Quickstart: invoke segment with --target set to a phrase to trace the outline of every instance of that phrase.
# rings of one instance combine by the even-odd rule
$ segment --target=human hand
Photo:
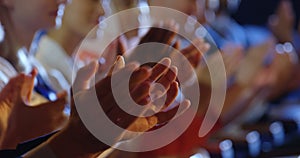
[[[204,39],[194,39],[196,40],[192,41],[192,44],[185,48],[181,50],[181,52],[188,60],[193,67],[194,68],[195,68],[199,65],[202,55],[206,53],[209,50],[210,46],[209,44],[204,41]]]
[[[272,84],[270,86],[272,89],[272,91],[269,99],[273,99],[279,97],[283,94],[289,90],[287,85],[291,82],[294,76],[293,75],[294,72],[296,68],[295,67],[296,65],[292,62],[290,57],[287,53],[281,54],[276,53],[274,59],[273,63],[271,64],[269,68],[272,73],[273,74],[269,76],[273,76]]]
[[[190,85],[196,81],[198,77],[194,74],[194,70],[198,67],[203,56],[209,49],[210,47],[211,46],[202,39],[196,39],[191,42],[193,43],[189,45],[189,46],[185,48],[180,50],[180,54],[175,49],[171,54],[171,59],[173,63],[178,69],[178,73],[180,77],[180,83],[182,86],[186,86]],[[179,47],[181,46],[177,46],[177,50]]]
[[[264,62],[265,57],[268,55],[273,56],[274,53],[272,49],[275,47],[274,43],[275,42],[271,39],[260,45],[250,48],[241,62],[238,69],[236,73],[236,82],[241,85],[249,85],[249,83],[253,83],[254,78],[256,77],[257,73],[265,67]]]
[[[238,69],[242,59],[243,59],[244,55],[244,50],[242,46],[231,44],[227,44],[222,50],[222,55],[225,67],[227,79],[234,75]]]
[[[65,92],[58,94],[58,98],[56,101],[44,103],[36,106],[29,106],[30,102],[30,97],[33,87],[34,79],[37,72],[35,69],[30,75],[21,74],[11,80],[1,93],[1,107],[6,106],[6,113],[5,124],[7,125],[4,130],[3,139],[1,143],[1,148],[9,149],[10,148],[15,148],[18,143],[34,138],[41,136],[54,131],[62,127],[67,119],[63,111],[66,103],[66,99],[67,93]],[[29,129],[35,129],[33,130],[27,130]]]
[[[295,20],[295,16],[293,12],[292,2],[290,1],[280,1],[279,6],[275,14],[270,17],[269,20],[269,26],[271,30],[279,42],[289,42],[293,40],[293,31]]]
[[[95,70],[97,70],[95,75],[96,81],[98,81],[102,79],[107,75],[108,71],[112,65],[113,65],[116,60],[118,55],[123,55],[125,52],[125,50],[122,44],[119,39],[120,38],[117,38],[108,45],[105,49],[101,55],[98,60],[99,67]]]
[[[117,125],[123,128],[125,130],[120,133],[113,133],[116,131],[111,131],[107,137],[112,138],[111,142],[115,143],[121,140],[130,139],[137,136],[135,135],[128,135],[125,129],[138,132],[144,132],[150,129],[159,123],[163,123],[171,119],[177,109],[176,108],[167,112],[159,112],[151,116],[141,117],[143,113],[145,113],[153,107],[153,102],[150,98],[150,88],[154,81],[161,84],[166,88],[163,93],[170,95],[171,97],[165,102],[164,107],[168,107],[172,102],[176,96],[178,89],[177,84],[175,81],[175,75],[170,72],[170,59],[163,59],[160,63],[152,68],[146,67],[139,67],[137,63],[129,64],[120,70],[114,71],[108,76],[103,79],[95,85],[98,99],[104,111],[109,119]],[[74,93],[74,99],[72,103],[72,110],[70,120],[68,126],[52,139],[50,145],[54,152],[67,156],[78,156],[79,153],[84,154],[97,153],[106,150],[109,146],[95,138],[87,129],[81,120],[76,109],[81,108],[80,106],[84,106],[89,109],[88,105],[95,104],[91,102],[91,98],[92,90],[85,90]],[[134,71],[130,79],[129,88],[130,94],[122,94],[126,97],[131,97],[137,103],[141,105],[143,109],[139,116],[130,115],[122,110],[116,102],[112,90],[121,86],[125,82],[123,76],[134,70]],[[66,148],[65,147],[63,152],[59,147],[66,143],[71,145]],[[76,86],[76,89],[84,88],[87,81],[83,84],[79,83],[80,86]],[[187,107],[190,105],[189,101],[185,100],[183,105]],[[98,126],[103,127],[103,120],[96,120],[100,123]],[[93,64],[89,70],[94,71],[97,66],[93,66]],[[116,76],[117,82],[111,82]],[[74,101],[80,105],[74,106]],[[114,65],[121,65],[123,64],[117,63]],[[94,73],[83,73],[92,75]],[[78,77],[82,73],[79,71]]]
[[[24,100],[29,100],[31,93],[32,92],[27,92],[23,90],[28,88],[22,88],[26,86],[25,85],[29,87],[33,84],[29,81],[36,75],[36,71],[33,71],[34,74],[30,75],[20,74],[10,79],[9,81],[1,91],[0,96],[0,109],[2,116],[1,114],[0,121],[0,143],[5,133],[6,129],[8,124],[7,124],[11,111],[11,110],[16,103],[15,102],[15,98],[17,98],[21,96],[24,96]]]
[[[160,25],[152,27],[150,29],[146,35],[142,37],[138,45],[135,49],[131,50],[129,57],[125,60],[128,62],[132,62],[136,61],[140,63],[145,63],[144,61],[148,62],[151,61],[158,61],[163,58],[166,57],[170,57],[170,48],[176,47],[176,40],[175,42],[177,32],[179,28],[177,24],[173,21],[168,21],[170,22],[161,23]]]
[[[178,33],[178,26],[175,21],[172,20],[161,24],[157,27],[152,27],[144,37],[140,40],[139,45],[152,42],[162,43],[168,45],[172,45],[173,40],[175,39],[176,33],[177,31]]]

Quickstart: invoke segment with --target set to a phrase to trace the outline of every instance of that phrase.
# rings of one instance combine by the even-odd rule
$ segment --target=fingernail
[[[171,61],[170,58],[163,58],[159,63],[164,65],[168,67],[171,65]]]
[[[116,67],[119,69],[126,67],[125,66],[125,62],[123,57],[122,56],[118,56],[117,59]]]
[[[176,76],[178,73],[178,68],[176,66],[173,66],[172,65],[171,70]]]

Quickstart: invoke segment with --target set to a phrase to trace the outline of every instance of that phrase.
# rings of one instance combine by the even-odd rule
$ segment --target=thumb
[[[110,69],[108,73],[108,76],[110,76],[114,73],[125,67],[125,61],[123,56],[117,56],[117,58],[115,62],[111,68]]]
[[[72,89],[74,93],[72,94],[75,94],[77,92],[88,88],[90,81],[92,77],[96,72],[99,66],[97,61],[93,61],[88,65],[78,70],[76,77],[73,83]]]
[[[30,75],[26,75],[24,78],[24,81],[21,92],[21,96],[22,96],[25,102],[29,103],[29,101],[30,101],[34,86],[34,81],[37,74],[38,73],[36,68],[35,68],[31,71]]]

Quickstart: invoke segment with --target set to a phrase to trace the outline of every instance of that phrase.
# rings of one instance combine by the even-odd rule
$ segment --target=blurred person
[[[65,2],[63,0],[53,1],[33,1],[29,3],[33,5],[26,5],[28,2],[11,1],[3,0],[1,7],[7,14],[3,13],[2,23],[4,26],[5,32],[5,36],[4,40],[1,44],[2,51],[1,56],[5,58],[12,63],[13,66],[19,71],[23,71],[26,69],[21,60],[18,56],[17,52],[20,48],[25,47],[29,51],[33,39],[36,32],[37,31],[42,28],[47,28],[55,26],[55,20],[57,13],[58,5]],[[12,45],[15,47],[9,47],[4,45]]]
[[[46,103],[33,107],[29,106],[34,84],[34,79],[36,75],[37,71],[35,69],[31,74],[27,75],[23,74],[19,74],[9,80],[9,82],[3,89],[0,93],[0,102],[1,116],[0,120],[1,124],[0,129],[0,149],[12,149],[16,148],[19,143],[44,135],[57,130],[65,125],[66,119],[65,115],[63,113],[64,105],[67,101],[64,99],[59,99],[53,102]],[[66,96],[65,92],[58,95],[64,97]],[[35,130],[28,130],[33,129]]]
[[[234,15],[233,15],[239,24],[243,25],[246,30],[246,33],[249,40],[249,46],[251,46],[262,42],[267,39],[266,38],[270,37],[271,33],[266,29],[268,19],[271,14],[275,12],[275,8],[279,5],[279,0],[271,1],[273,0],[264,1],[262,2],[260,1],[242,0],[239,7]]]
[[[226,125],[233,120],[237,118],[236,116],[240,114],[241,110],[245,108],[250,106],[252,101],[256,98],[261,98],[258,100],[263,100],[265,96],[265,92],[272,81],[272,79],[266,79],[265,82],[261,82],[258,74],[266,74],[263,67],[263,58],[268,52],[270,44],[267,43],[254,49],[255,54],[255,58],[251,57],[246,58],[244,63],[239,64],[240,57],[236,58],[230,62],[226,63],[225,67],[229,66],[230,67],[238,68],[238,64],[241,68],[240,70],[234,70],[233,74],[238,73],[240,77],[228,88],[223,110],[221,116],[218,121],[214,128],[210,134],[212,133],[221,127]],[[184,156],[185,157],[190,155],[197,147],[204,146],[209,136],[209,134],[204,138],[199,138],[197,137],[199,129],[208,107],[207,106],[209,102],[211,90],[211,87],[209,74],[200,72],[198,77],[201,90],[202,93],[207,94],[201,96],[200,101],[198,113],[196,117],[193,122],[184,134],[170,144],[160,149],[154,151],[142,153],[143,158],[144,157],[177,156],[180,157]],[[167,7],[177,9],[181,11],[186,10],[182,8],[177,8],[180,6],[187,6],[178,2],[182,2],[180,1],[168,4],[167,1],[155,1],[153,0],[148,2],[150,4],[161,5]],[[228,53],[237,52],[233,54],[239,56],[243,50],[239,48],[235,50],[229,49]],[[256,65],[255,67],[250,66],[252,61],[255,61]],[[185,1],[185,3],[189,3],[193,5],[194,1],[191,2]],[[185,13],[189,14],[191,13],[191,9]],[[244,75],[242,74],[250,71],[251,73]],[[232,62],[236,62],[237,63],[232,66]],[[183,146],[182,142],[185,142]],[[252,67],[252,69],[248,68]]]
[[[195,15],[197,14],[196,1],[196,0],[185,1],[183,0],[176,0],[176,3],[173,2],[175,1],[169,0],[162,1],[154,0],[148,0],[149,7],[150,6],[157,6],[171,8],[179,11],[188,15]]]
[[[51,85],[43,67],[37,62],[31,53],[34,48],[34,43],[32,46],[30,41],[34,40],[35,33],[38,29],[51,27],[54,26],[56,14],[59,5],[65,1],[37,1],[39,2],[31,1],[34,5],[28,8],[23,6],[23,2],[17,1],[2,1],[1,8],[1,20],[4,27],[5,33],[4,39],[1,43],[1,57],[6,59],[18,72],[30,73],[34,66],[40,71],[36,77],[38,81],[34,91],[38,93],[36,98],[33,98],[32,103],[37,104],[40,102],[45,102],[48,100],[56,100],[55,92],[51,86]],[[7,82],[7,77],[3,76],[2,75],[1,79]],[[35,20],[38,18],[42,18],[40,21]],[[45,5],[49,9],[43,9]],[[25,23],[22,25],[23,21]]]
[[[243,27],[238,24],[233,18],[232,19],[230,13],[234,11],[229,7],[232,5],[229,1],[225,0],[220,0],[216,1],[206,0],[205,4],[206,8],[202,8],[205,10],[206,22],[204,26],[212,37],[216,43],[217,47],[222,49],[223,48],[227,46],[225,45],[233,44],[238,45],[246,49],[248,44],[247,38],[245,33]]]
[[[8,83],[12,77],[16,76],[19,72],[23,72],[29,74],[36,65],[31,55],[27,53],[30,48],[30,43],[34,35],[35,31],[41,27],[51,27],[54,23],[55,18],[58,5],[65,1],[30,1],[33,5],[24,5],[24,1],[12,1],[0,0],[0,20],[3,25],[5,33],[4,39],[0,44],[1,68],[0,67],[1,75],[1,82],[2,86]],[[18,143],[53,131],[63,126],[67,118],[63,111],[66,101],[65,103],[66,94],[62,93],[54,94],[55,100],[54,102],[50,102],[46,99],[48,91],[44,97],[36,93],[39,90],[44,90],[48,88],[45,82],[41,81],[38,74],[33,76],[38,82],[34,85],[35,90],[31,96],[30,100],[25,100],[23,103],[20,99],[14,100],[8,99],[8,101],[3,99],[3,103],[12,105],[5,109],[3,115],[3,119],[7,121],[5,126],[0,130],[4,131],[2,137],[1,147],[6,148],[12,148]],[[20,128],[32,126],[37,131],[31,132],[25,132],[18,136],[14,135],[15,128],[20,125]],[[10,85],[10,87],[16,86],[16,89],[10,88],[14,91],[18,91],[19,89],[15,83]],[[49,124],[45,124],[38,121],[39,120],[48,120]],[[55,111],[52,113],[48,113],[51,115],[39,115],[50,111]],[[11,115],[16,115],[16,120],[9,119]],[[27,122],[23,118],[29,119],[28,120],[27,124],[22,125],[21,121]],[[11,92],[5,91],[3,95],[12,95]],[[31,92],[33,90],[29,87],[27,87],[27,91]],[[15,97],[23,98],[27,96],[17,96]],[[30,119],[37,120],[36,121],[29,121]],[[32,117],[39,116],[39,119]],[[31,117],[27,116],[32,113]],[[40,17],[40,21],[36,20]],[[24,45],[26,48],[22,48]],[[31,106],[37,106],[35,107],[29,107]],[[41,125],[41,127],[36,127]]]
[[[178,110],[178,108],[176,108],[167,112],[160,112],[155,115],[148,117],[137,117],[129,115],[120,109],[119,105],[115,102],[112,92],[113,87],[107,86],[111,81],[112,76],[123,77],[121,74],[128,73],[132,70],[135,70],[130,82],[133,89],[130,90],[130,94],[132,95],[136,102],[141,103],[147,100],[147,103],[152,106],[156,106],[150,100],[146,99],[149,95],[147,90],[152,83],[159,82],[159,78],[167,78],[171,80],[164,80],[163,83],[169,85],[171,89],[166,89],[166,91],[170,91],[170,101],[165,103],[166,108],[170,105],[175,98],[178,88],[175,80],[177,72],[164,74],[165,71],[173,71],[174,67],[171,67],[171,61],[168,59],[163,59],[151,69],[145,67],[141,67],[137,64],[130,64],[126,66],[122,63],[122,59],[118,58],[116,64],[111,69],[110,73],[103,79],[95,85],[97,96],[107,115],[112,121],[116,123],[125,130],[120,133],[109,132],[110,143],[116,143],[123,140],[130,140],[138,135],[127,135],[125,129],[138,132],[144,132],[153,127],[157,124],[161,124],[170,120],[174,112]],[[72,111],[68,125],[49,139],[49,140],[27,153],[24,157],[42,157],[46,156],[63,157],[94,157],[103,153],[109,146],[94,137],[86,128],[80,118],[74,104],[77,103],[81,103],[76,106],[86,106],[87,109],[92,104],[90,98],[93,89],[87,89],[90,79],[97,70],[97,63],[93,62],[86,67],[80,69],[74,82],[73,90],[74,94],[72,98]],[[181,105],[186,109],[189,105],[188,99]],[[99,121],[99,126],[102,126],[104,122]],[[118,78],[121,82],[125,82],[120,78]],[[148,82],[150,77],[152,82]],[[148,106],[145,110],[149,110]],[[117,120],[121,117],[121,121]],[[169,90],[173,89],[172,92]]]
[[[274,38],[276,43],[278,42],[278,44],[274,45],[272,49],[277,52],[275,57],[273,56],[268,56],[266,60],[272,61],[274,58],[273,71],[277,73],[277,79],[276,83],[273,88],[273,93],[270,97],[271,100],[278,98],[289,91],[286,86],[277,86],[280,85],[285,85],[285,83],[289,83],[295,70],[295,65],[298,61],[297,62],[298,58],[296,54],[294,45],[298,45],[297,43],[293,42],[293,38],[295,21],[295,14],[293,10],[292,1],[288,0],[268,1],[261,2],[243,0],[235,17],[241,24],[245,25],[246,29],[247,35],[250,41],[250,45],[258,42],[262,42],[266,37],[270,38]],[[256,6],[255,8],[257,16],[249,15],[247,11],[254,9],[254,5],[258,3],[260,4],[258,8]],[[293,48],[291,50],[287,49],[281,50],[289,45]],[[276,62],[276,58],[280,58],[280,62]]]
[[[73,68],[78,66],[74,62],[74,55],[76,52],[76,48],[80,45],[82,41],[91,30],[98,25],[100,17],[104,15],[104,11],[102,7],[102,0],[90,0],[86,1],[78,0],[73,0],[68,2],[65,6],[61,26],[58,28],[54,28],[47,30],[45,35],[41,37],[40,41],[37,41],[38,49],[35,55],[37,59],[45,68],[51,79],[51,81],[54,86],[56,90],[68,90],[72,82],[72,76]]]
[[[141,36],[145,35],[144,34],[141,30],[142,29],[135,29],[124,33],[124,34],[119,37],[120,41],[122,44],[124,50],[129,50],[133,48],[137,45],[140,40]],[[137,0],[122,0],[124,1],[116,0],[111,0],[110,2],[111,4],[112,14],[115,14],[125,10],[134,8],[139,7],[139,1]],[[124,30],[128,24],[132,26],[140,26],[140,20],[139,22],[138,18],[126,17],[122,16],[124,17],[117,20],[120,20],[115,22],[117,23],[116,27],[120,27],[116,29],[119,29]],[[134,17],[139,17],[141,14],[139,10],[136,10]],[[128,56],[128,54],[123,54],[126,56]],[[129,15],[132,16],[134,15]]]

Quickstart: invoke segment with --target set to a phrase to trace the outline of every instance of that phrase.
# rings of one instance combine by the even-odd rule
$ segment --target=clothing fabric
[[[5,59],[1,57],[0,58],[0,92],[9,81],[9,79],[17,75],[17,72],[11,64]]]
[[[22,158],[22,155],[26,154],[28,152],[34,148],[38,146],[49,139],[49,138],[53,136],[56,132],[50,134],[48,134],[26,142],[24,142],[18,145],[16,149],[8,150],[0,150],[0,157],[7,158]]]
[[[71,89],[70,88],[70,86],[72,82],[72,74],[74,62],[73,63],[73,58],[69,56],[59,44],[46,35],[42,37],[41,38],[37,51],[35,54],[36,59],[41,63],[47,72],[50,79],[51,84],[53,85],[54,89],[58,91]]]
[[[227,45],[225,44],[231,43],[243,46],[245,48],[249,47],[248,46],[248,41],[246,33],[243,27],[236,22],[228,16],[221,15],[217,17],[216,18],[216,19],[208,24],[204,26],[207,30],[210,35],[213,39],[218,47],[219,49]]]
[[[9,61],[1,57],[0,58],[0,92],[4,87],[7,84],[11,78],[16,76],[18,73],[17,71],[12,65]],[[48,101],[47,98],[46,98],[34,91],[32,94],[32,97],[30,101],[30,105],[34,106],[39,104],[44,103]]]

